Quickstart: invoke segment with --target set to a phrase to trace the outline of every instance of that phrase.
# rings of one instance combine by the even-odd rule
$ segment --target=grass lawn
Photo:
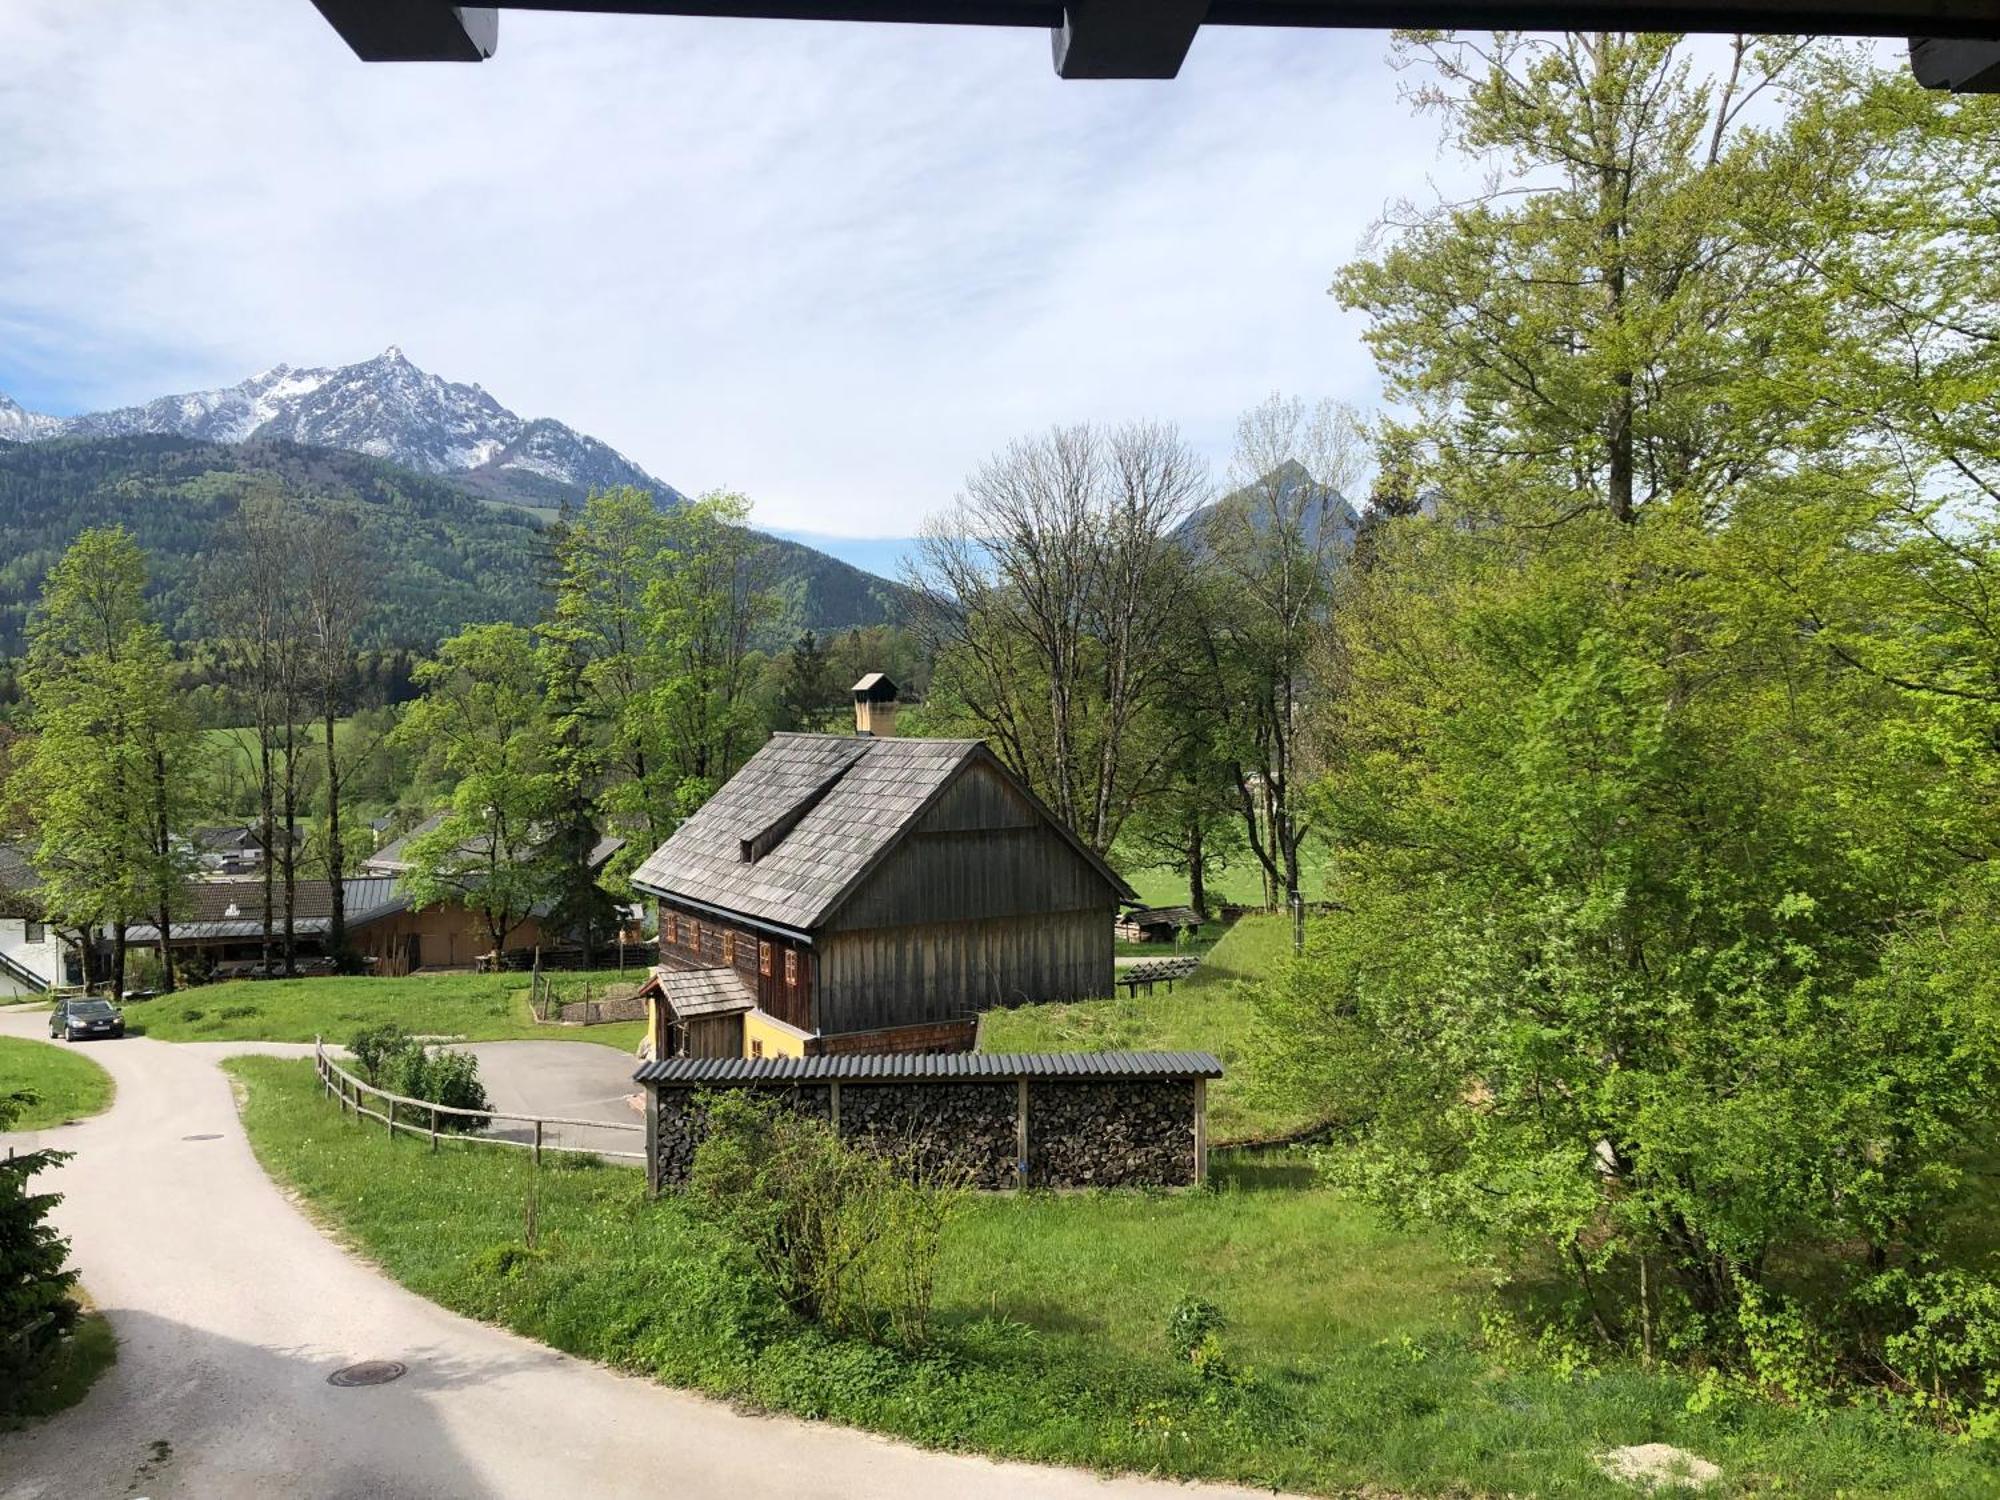
[[[1260,908],[1264,900],[1262,867],[1247,850],[1225,869],[1210,871],[1204,881],[1210,905],[1231,904]],[[1191,897],[1185,877],[1168,870],[1133,867],[1119,859],[1115,850],[1113,859],[1146,906],[1185,905]],[[1309,839],[1301,848],[1302,887],[1308,901],[1322,898],[1324,874],[1330,853],[1320,841]]]
[[[57,1414],[79,1402],[95,1382],[117,1360],[117,1341],[105,1317],[86,1306],[73,1332],[52,1353],[46,1363],[31,1376],[29,1386],[8,1409],[0,1409],[0,1432],[13,1431]]]
[[[1212,1051],[1224,1063],[1224,1078],[1209,1086],[1210,1136],[1218,1144],[1280,1138],[1317,1122],[1256,1098],[1256,1053],[1251,1032],[1254,1018],[1252,986],[1289,952],[1290,923],[1284,916],[1251,916],[1240,920],[1212,950],[1192,978],[1167,991],[1102,1000],[1032,1005],[985,1014],[981,1049],[994,1052],[1070,1050],[1183,1049]]]
[[[952,1230],[938,1294],[938,1344],[921,1356],[825,1336],[778,1313],[737,1275],[718,1272],[715,1247],[673,1198],[646,1204],[635,1174],[602,1165],[537,1170],[518,1154],[452,1141],[438,1155],[348,1123],[321,1099],[306,1063],[249,1057],[227,1065],[247,1090],[246,1125],[263,1165],[390,1275],[444,1305],[618,1368],[778,1410],[870,1428],[930,1445],[1105,1468],[1224,1478],[1326,1494],[1583,1497],[1630,1496],[1596,1471],[1593,1456],[1610,1446],[1663,1440],[1723,1465],[1715,1495],[1989,1497],[1995,1473],[1973,1450],[1853,1409],[1818,1418],[1739,1398],[1690,1413],[1691,1380],[1623,1367],[1569,1378],[1482,1341],[1474,1308],[1481,1288],[1424,1241],[1395,1233],[1285,1162],[1221,1163],[1217,1191],[1170,1195],[996,1195],[977,1198]],[[1239,1381],[1206,1380],[1165,1349],[1166,1314],[1188,1293],[1214,1300],[1231,1319],[1221,1338]]]
[[[205,986],[126,1005],[130,1030],[167,1041],[256,1040],[310,1042],[318,1035],[343,1044],[359,1029],[394,1021],[413,1033],[459,1037],[469,1041],[520,1039],[585,1040],[633,1050],[644,1032],[643,1022],[615,1022],[584,1028],[536,1024],[528,1007],[529,978],[524,974],[443,974],[431,976],[420,974],[403,978],[350,977],[245,981]],[[582,999],[586,980],[602,989],[622,980],[616,972],[557,976],[564,995]],[[637,984],[646,971],[630,967],[621,982]]]
[[[94,1115],[109,1107],[115,1089],[110,1075],[79,1048],[20,1038],[0,1037],[0,1096],[31,1089],[38,1097],[10,1128],[17,1130],[38,1130]]]

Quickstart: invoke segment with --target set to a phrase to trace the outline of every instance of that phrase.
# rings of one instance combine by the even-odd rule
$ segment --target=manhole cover
[[[217,1133],[201,1133],[186,1135],[181,1138],[186,1141],[202,1141],[213,1140],[223,1138]]]
[[[328,1384],[340,1387],[355,1387],[381,1385],[394,1381],[406,1373],[406,1366],[400,1362],[381,1360],[368,1360],[339,1369],[328,1376]]]

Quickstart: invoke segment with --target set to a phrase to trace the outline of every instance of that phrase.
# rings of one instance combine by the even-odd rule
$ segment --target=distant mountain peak
[[[63,436],[101,437],[156,433],[220,442],[278,439],[365,454],[429,474],[466,474],[499,498],[526,496],[530,504],[547,504],[555,494],[631,485],[650,490],[663,504],[682,500],[681,494],[602,442],[549,417],[525,419],[496,401],[482,386],[453,383],[413,365],[400,346],[393,343],[372,359],[341,367],[303,368],[279,363],[231,387],[159,398],[143,405],[64,418],[31,413],[0,393],[0,439],[34,441]]]

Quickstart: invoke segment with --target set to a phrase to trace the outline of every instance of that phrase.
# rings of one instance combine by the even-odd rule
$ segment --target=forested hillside
[[[0,657],[20,654],[28,612],[48,569],[80,531],[91,526],[125,525],[152,559],[153,598],[169,636],[184,642],[205,635],[195,585],[199,564],[216,528],[249,496],[293,498],[313,512],[333,510],[350,519],[374,565],[372,608],[360,634],[363,648],[428,648],[472,622],[528,623],[541,608],[545,521],[535,513],[483,498],[464,480],[422,474],[350,452],[275,442],[218,444],[160,435],[0,444]],[[770,562],[781,614],[767,628],[774,644],[808,627],[826,631],[894,619],[902,593],[896,586],[796,543],[773,539]],[[570,496],[552,492],[551,507]]]

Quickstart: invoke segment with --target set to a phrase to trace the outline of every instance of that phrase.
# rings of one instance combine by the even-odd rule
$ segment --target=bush
[[[915,1348],[928,1341],[935,1280],[945,1229],[965,1200],[965,1175],[955,1168],[886,1157],[848,1145],[826,1124],[769,1100],[728,1092],[704,1100],[708,1130],[689,1175],[688,1198],[697,1215],[721,1231],[791,1311],[832,1330]]]
[[[76,1322],[77,1310],[71,1296],[76,1273],[65,1268],[69,1245],[46,1220],[61,1195],[31,1193],[28,1184],[34,1175],[69,1158],[69,1153],[43,1150],[21,1154],[0,1161],[0,1410],[5,1410],[28,1385],[27,1374]],[[0,1129],[5,1129],[36,1096],[26,1091],[0,1097]]]
[[[484,1111],[492,1107],[478,1074],[477,1061],[468,1053],[427,1047],[393,1023],[357,1032],[348,1047],[369,1083],[390,1093],[458,1109]],[[440,1130],[471,1132],[483,1128],[484,1120],[441,1114],[437,1123]]]

